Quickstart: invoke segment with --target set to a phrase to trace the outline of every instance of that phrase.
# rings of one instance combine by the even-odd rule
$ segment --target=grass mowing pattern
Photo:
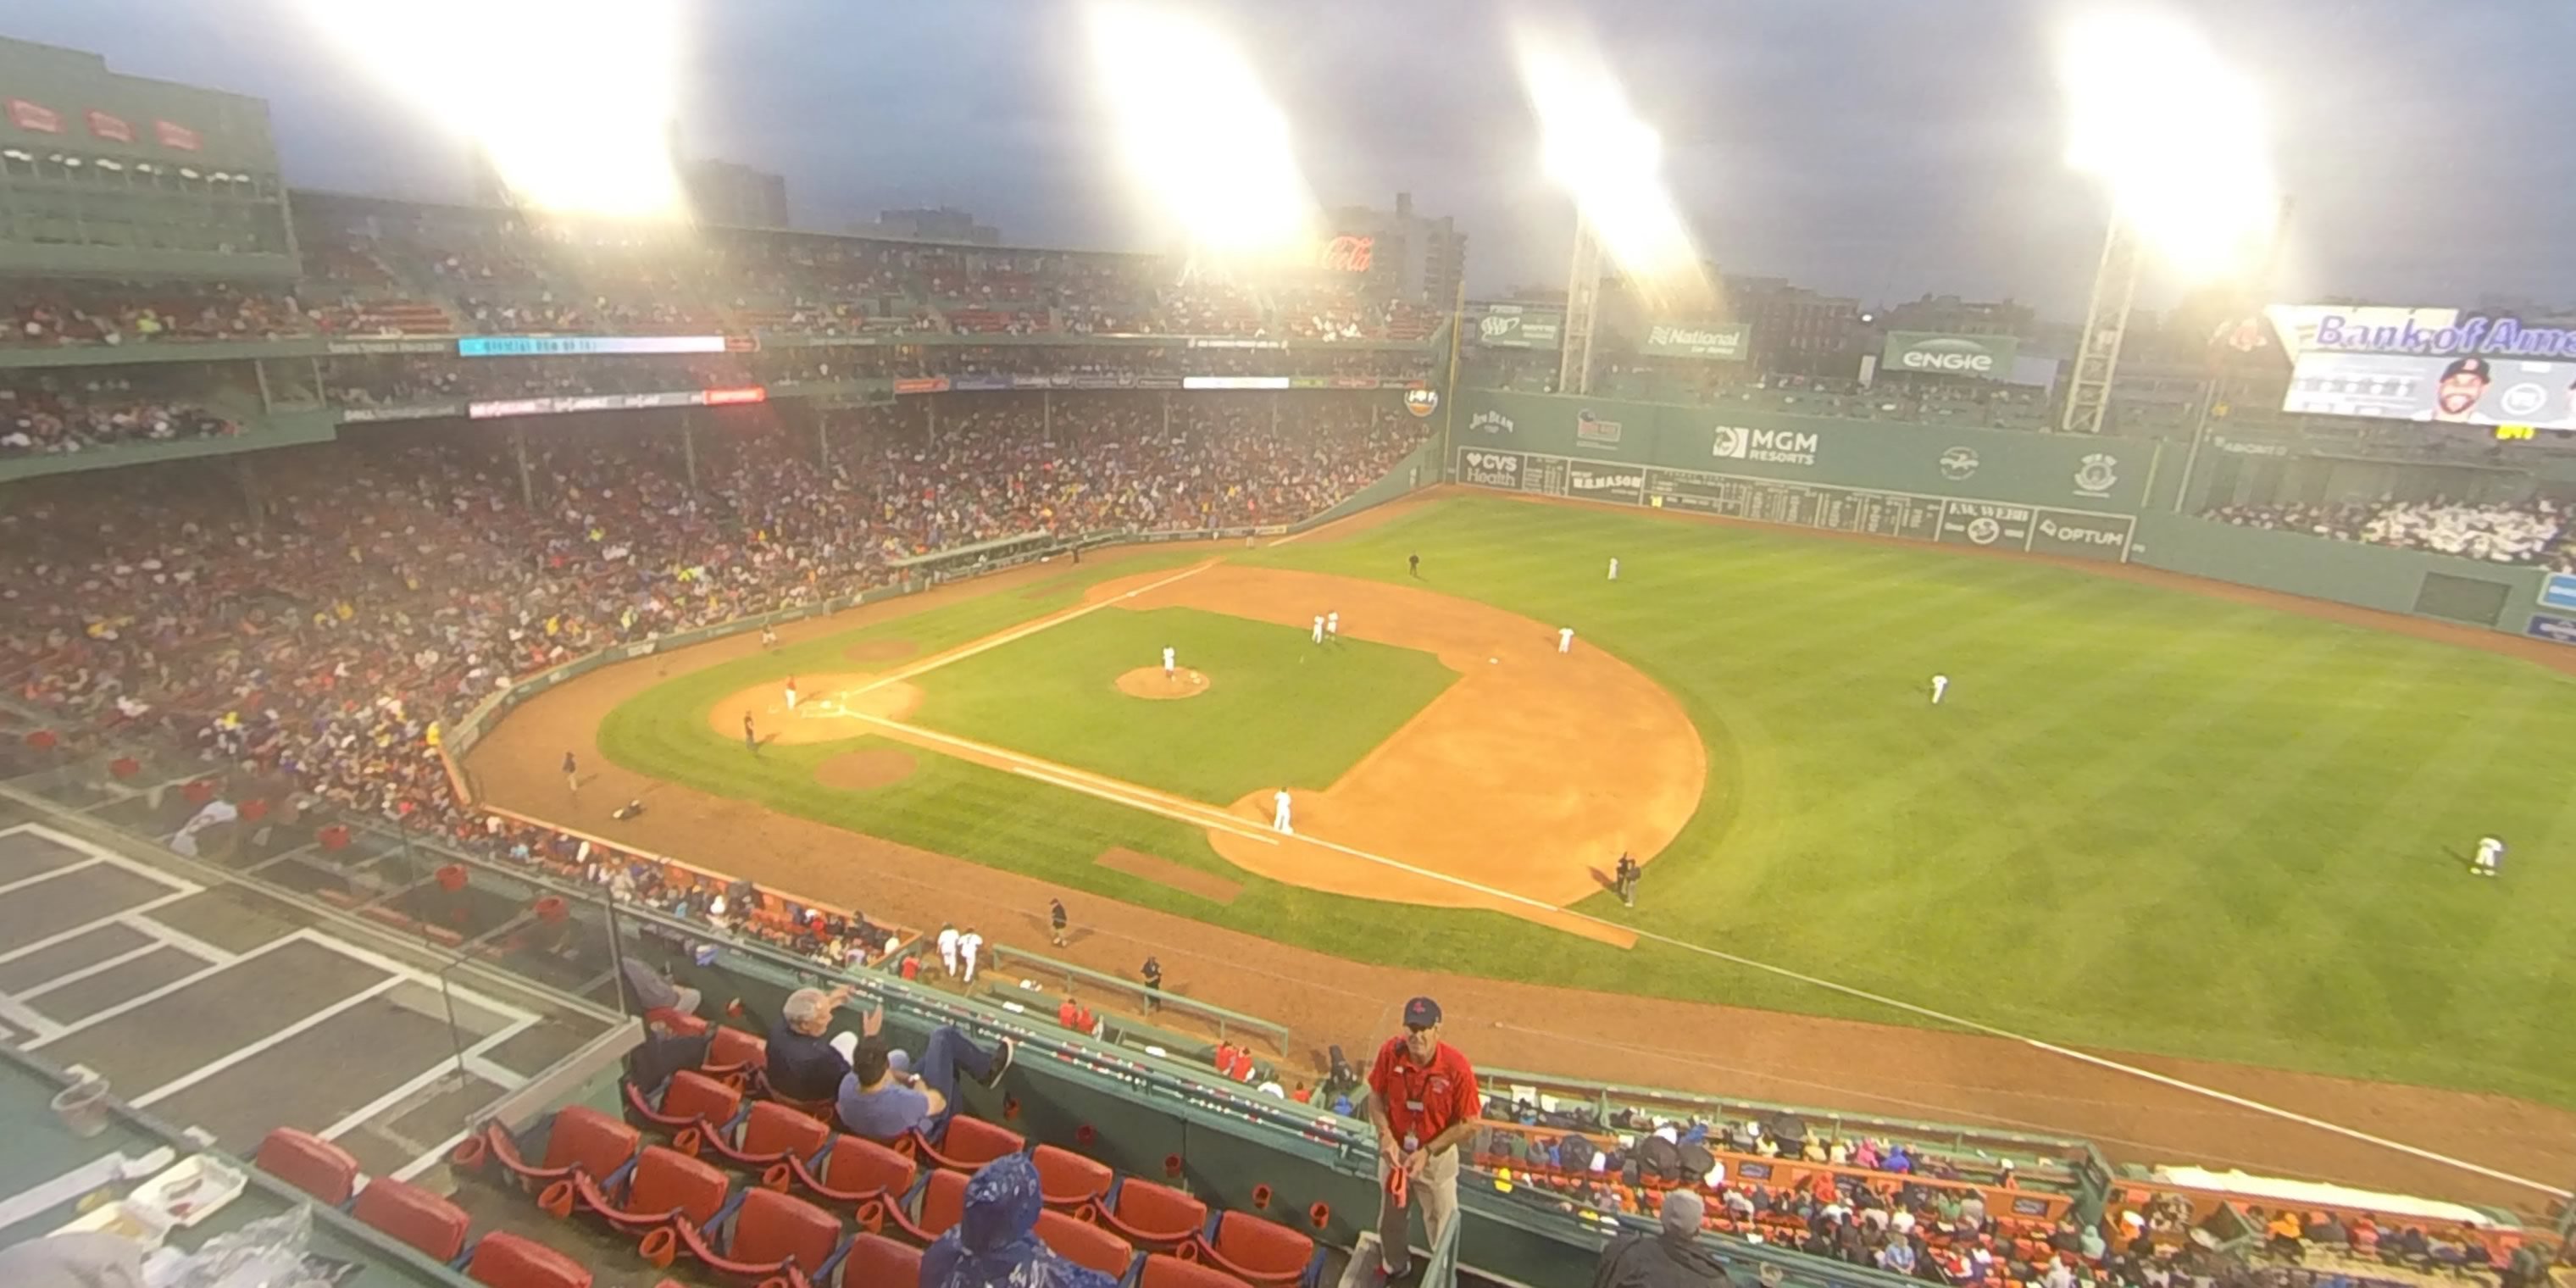
[[[1318,647],[1305,630],[1188,608],[1101,611],[976,655],[920,678],[924,696],[913,723],[1219,805],[1277,785],[1322,790],[1459,678],[1427,652],[1349,639]],[[1183,701],[1148,701],[1118,693],[1112,682],[1125,670],[1159,663],[1164,646],[1174,647],[1180,667],[1205,667],[1212,678],[1208,693]]]
[[[1645,876],[1633,914],[1597,897],[1585,911],[2054,1040],[2489,1091],[2576,1106],[2576,1032],[2553,1019],[2576,979],[2565,909],[2576,905],[2576,801],[2555,753],[2576,723],[2576,681],[2507,658],[2049,567],[1940,552],[1484,499],[1457,499],[1336,543],[1238,555],[1261,563],[1395,581],[1418,550],[1429,587],[1577,628],[1671,688],[1708,739],[1716,796]],[[1890,1021],[1888,1011],[1651,943],[1627,954],[1494,915],[1407,909],[1283,888],[1226,866],[1191,829],[1022,778],[927,757],[913,779],[871,794],[824,793],[786,763],[755,772],[705,726],[705,704],[787,666],[682,678],[614,712],[601,739],[620,764],[948,853],[1345,956],[1548,982]],[[1245,895],[1228,908],[1092,866],[1115,843],[1243,880]],[[2512,846],[2502,880],[2466,876],[2467,847],[2489,832]],[[1937,671],[1955,682],[1943,708],[1929,708],[1925,683]]]

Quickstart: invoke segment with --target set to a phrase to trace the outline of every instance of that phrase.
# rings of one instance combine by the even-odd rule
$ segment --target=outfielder
[[[952,924],[943,925],[936,937],[935,943],[946,977],[955,978],[958,972],[958,962],[960,934]]]
[[[1274,792],[1274,814],[1273,829],[1281,833],[1294,835],[1292,820],[1291,796],[1288,790],[1283,787]]]
[[[2504,843],[2498,838],[2488,836],[2480,839],[2471,870],[2477,876],[2493,878],[2499,874],[2501,857],[2505,849]]]
[[[1319,645],[1324,642],[1325,619],[1322,615],[1318,615],[1313,618],[1312,641]]]
[[[795,682],[792,676],[787,679],[784,690],[784,700],[787,711],[790,716],[794,718],[799,697]]]
[[[1608,580],[1615,582],[1618,577],[1620,561],[1617,557],[1611,557],[1608,566]]]
[[[1931,679],[1931,701],[1934,706],[1940,704],[1949,682],[1946,675],[1936,674]]]
[[[1326,624],[1326,638],[1334,642],[1338,642],[1338,611],[1328,612],[1325,620]]]
[[[1560,628],[1558,650],[1560,654],[1570,654],[1574,631],[1571,627]]]
[[[1162,667],[1168,682],[1176,679],[1176,652],[1173,647],[1167,646],[1161,650]]]

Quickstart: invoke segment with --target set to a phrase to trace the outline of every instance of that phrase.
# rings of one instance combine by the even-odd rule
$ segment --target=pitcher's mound
[[[872,748],[834,757],[817,767],[814,777],[823,786],[843,790],[870,790],[892,785],[908,777],[917,767],[913,757],[903,750],[891,748]]]
[[[1117,678],[1116,687],[1125,695],[1150,700],[1176,700],[1200,696],[1208,691],[1210,684],[1207,676],[1195,670],[1181,668],[1168,677],[1158,665],[1129,670]]]

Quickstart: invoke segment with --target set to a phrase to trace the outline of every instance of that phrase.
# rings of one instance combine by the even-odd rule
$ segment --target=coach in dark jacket
[[[1619,1234],[1602,1250],[1591,1288],[1731,1288],[1731,1282],[1722,1265],[1698,1243],[1706,1204],[1695,1190],[1668,1191],[1661,1209],[1661,1230],[1652,1236],[1632,1231]]]

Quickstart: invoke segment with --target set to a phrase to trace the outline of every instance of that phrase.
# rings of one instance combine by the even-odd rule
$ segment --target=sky
[[[2067,171],[2051,40],[2086,0],[1597,0],[1585,5],[1449,0],[1201,0],[1191,5],[1237,35],[1289,117],[1307,182],[1324,205],[1390,205],[1399,189],[1468,232],[1471,291],[1563,283],[1572,209],[1537,173],[1534,130],[1514,75],[1506,24],[1515,13],[1586,23],[1665,142],[1666,172],[1704,254],[1725,272],[1775,275],[1874,304],[1934,293],[2031,301],[2053,318],[2081,313],[2109,211],[2098,189]],[[2576,62],[2576,5],[2563,0],[2162,0],[2263,86],[2282,186],[2296,202],[2271,297],[2472,304],[2487,296],[2576,303],[2576,246],[2560,229],[2576,201],[2576,108],[2563,89]],[[797,226],[838,232],[891,207],[948,204],[970,209],[1016,244],[1156,250],[1127,203],[1088,77],[1081,0],[683,0],[685,62],[679,112],[685,150],[785,173]],[[351,68],[291,0],[89,0],[14,8],[0,34],[100,52],[114,69],[266,97],[291,184],[427,199],[463,199],[468,169],[461,144]]]

